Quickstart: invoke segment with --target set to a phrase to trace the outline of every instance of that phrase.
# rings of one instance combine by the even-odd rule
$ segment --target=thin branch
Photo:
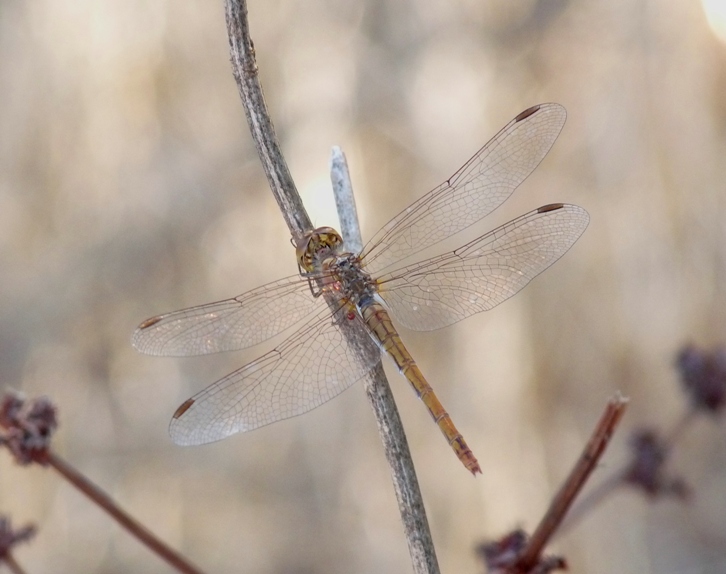
[[[133,535],[158,555],[179,571],[188,574],[201,574],[201,571],[192,565],[182,556],[166,545],[143,526],[124,511],[104,492],[64,460],[53,453],[50,447],[53,434],[58,425],[56,408],[46,396],[27,402],[19,393],[8,392],[0,398],[0,427],[3,431],[0,435],[0,445],[7,447],[18,464],[25,465],[36,463],[42,466],[52,466],[65,478],[106,511]],[[15,536],[16,540],[28,538],[34,531],[31,527],[27,527]],[[6,531],[8,529],[7,521],[0,521]]]
[[[26,574],[25,571],[9,552],[2,558],[2,563],[6,564],[10,571],[14,574]]]
[[[37,529],[32,523],[19,528],[13,528],[10,519],[4,515],[0,515],[0,565],[6,564],[11,571],[15,574],[24,574],[24,570],[14,558],[12,551],[17,545],[28,542],[35,536]],[[7,406],[7,402],[3,401],[3,406]],[[7,446],[7,442],[1,441]]]
[[[201,574],[202,571],[191,564],[182,556],[168,546],[122,509],[104,492],[64,460],[48,449],[45,461],[54,468],[71,483],[93,501],[109,513],[117,522],[154,552],[166,561],[178,571],[187,574]]]
[[[360,253],[363,248],[362,238],[354,194],[346,157],[340,147],[334,146],[331,153],[330,167],[331,171],[331,180],[338,214],[341,226],[342,237],[347,250],[354,253]]]
[[[312,230],[312,224],[306,212],[283,156],[268,112],[259,78],[253,43],[250,37],[245,0],[226,0],[226,16],[233,72],[251,132],[255,144],[271,189],[294,239],[297,244],[305,232]]]
[[[699,413],[698,409],[692,405],[689,405],[682,415],[680,419],[678,419],[669,433],[668,432],[663,440],[665,448],[670,451],[686,430],[693,422]]]
[[[415,573],[438,574],[439,568],[422,498],[410,452],[401,420],[380,360],[371,376],[365,379],[366,394],[374,413],[386,456],[391,470],[394,488]],[[363,248],[352,185],[345,156],[337,145],[333,150],[331,160],[331,179],[343,236],[347,250],[357,253]]]
[[[631,460],[592,490],[574,506],[559,530],[558,535],[569,530],[595,507],[623,486],[633,486],[638,487],[651,497],[668,494],[683,498],[688,497],[689,489],[685,482],[677,477],[668,477],[663,473],[663,469],[676,443],[700,412],[698,408],[690,405],[663,439],[653,431],[637,431],[631,439],[633,451]]]
[[[609,401],[601,418],[582,454],[565,482],[553,500],[548,510],[517,560],[516,567],[518,571],[529,572],[539,559],[545,546],[563,520],[573,501],[584,485],[603,454],[627,406],[628,399],[617,393]]]
[[[254,141],[274,195],[296,243],[313,227],[305,211],[281,152],[265,103],[259,80],[253,45],[249,32],[245,0],[226,0],[226,15],[233,71]],[[366,390],[376,414],[378,427],[381,431],[387,458],[394,474],[394,482],[415,571],[419,573],[435,574],[439,571],[410,455],[404,456],[408,451],[403,430],[380,364],[375,371],[376,382],[368,386]],[[350,221],[358,219],[353,215]],[[350,227],[343,232],[348,234]]]
[[[599,505],[619,488],[624,484],[627,469],[625,468],[614,473],[593,489],[576,504],[575,504],[558,530],[555,536],[558,537],[569,531],[585,516],[594,508]]]

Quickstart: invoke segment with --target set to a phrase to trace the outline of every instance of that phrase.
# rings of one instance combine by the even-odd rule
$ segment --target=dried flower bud
[[[700,350],[689,344],[681,350],[677,358],[677,366],[680,372],[682,382],[695,408],[714,413],[720,412],[726,403],[726,352],[723,348],[708,352]]]
[[[631,440],[631,445],[633,452],[633,459],[624,476],[625,482],[641,488],[651,497],[666,496],[672,496],[682,499],[689,497],[690,490],[684,480],[678,477],[669,477],[665,475],[664,466],[668,456],[668,447],[653,429],[642,429],[635,432]]]
[[[477,551],[484,561],[489,571],[495,568],[500,568],[504,566],[513,564],[526,545],[528,538],[527,534],[521,529],[517,529],[497,540],[485,542],[479,545]]]
[[[0,443],[6,445],[15,457],[17,462],[24,465],[34,462],[44,465],[52,434],[57,427],[56,411],[50,400],[43,396],[28,403],[19,394],[8,392],[0,400],[0,426],[4,432],[0,433]]]
[[[36,528],[32,525],[28,525],[16,531],[12,530],[11,524],[8,518],[0,516],[0,561],[6,557],[13,547],[20,543],[29,541],[36,534]]]
[[[516,529],[497,540],[483,543],[478,546],[477,551],[484,562],[489,574],[548,574],[557,570],[567,570],[567,565],[564,559],[558,556],[540,556],[536,564],[524,570],[518,563],[519,558],[526,547],[529,537],[522,529]]]

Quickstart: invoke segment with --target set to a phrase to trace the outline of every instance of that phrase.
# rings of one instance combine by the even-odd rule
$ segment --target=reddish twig
[[[18,563],[10,553],[7,553],[3,559],[3,562],[6,564],[13,574],[26,574],[25,571]]]
[[[609,401],[600,419],[580,457],[561,488],[555,496],[543,518],[530,538],[523,530],[516,530],[495,541],[489,542],[479,547],[479,553],[483,556],[488,572],[502,574],[547,574],[554,571],[567,568],[564,558],[557,556],[544,556],[542,552],[559,527],[577,495],[581,490],[602,456],[628,404],[628,399],[617,393]]]
[[[689,401],[687,408],[668,433],[661,433],[649,428],[640,428],[633,432],[630,441],[632,455],[630,461],[604,481],[569,511],[570,504],[593,468],[602,451],[597,451],[598,440],[601,450],[605,448],[609,435],[622,414],[626,402],[616,397],[614,401],[622,401],[619,412],[605,413],[593,437],[574,471],[553,502],[547,514],[530,540],[523,531],[515,531],[500,539],[481,546],[478,551],[483,555],[490,572],[496,571],[507,574],[529,574],[549,572],[557,568],[556,557],[542,558],[541,551],[547,541],[569,529],[598,504],[621,487],[627,485],[638,488],[651,500],[666,496],[687,499],[691,490],[682,478],[666,474],[665,467],[675,445],[699,414],[719,415],[726,407],[726,350],[720,347],[708,352],[688,344],[679,352],[676,363],[683,389]],[[612,400],[608,410],[615,406]],[[566,512],[567,520],[561,523]]]
[[[555,536],[560,536],[568,531],[593,509],[616,490],[623,485],[626,469],[622,469],[609,477],[592,490],[576,504],[572,508],[558,530]]]
[[[53,432],[57,426],[56,409],[47,398],[42,397],[28,403],[17,394],[7,393],[0,401],[0,427],[5,431],[0,437],[0,443],[9,449],[19,464],[28,465],[34,462],[44,466],[51,466],[72,484],[102,508],[130,533],[177,570],[186,574],[201,574],[201,570],[192,565],[187,559],[168,546],[121,508],[102,490],[69,464],[50,450],[50,440]]]
[[[529,540],[525,549],[517,559],[516,566],[523,572],[529,572],[537,563],[545,546],[560,525],[575,498],[584,485],[599,461],[627,407],[628,399],[617,393],[609,401],[588,443],[572,471],[550,505],[545,515]]]
[[[632,433],[630,440],[632,456],[629,462],[610,476],[578,503],[574,507],[559,531],[560,534],[571,529],[574,525],[609,496],[625,485],[638,488],[652,499],[664,496],[673,496],[685,500],[689,495],[690,489],[684,480],[676,476],[668,476],[665,472],[665,466],[674,444],[694,418],[698,410],[689,408],[664,438],[653,429],[641,428]]]
[[[192,565],[189,561],[159,539],[145,527],[117,505],[112,498],[82,474],[61,458],[49,450],[46,457],[46,463],[51,466],[72,484],[115,519],[118,523],[155,553],[165,560],[178,571],[188,574],[201,574],[201,570]]]
[[[651,499],[669,495],[685,500],[690,494],[690,489],[682,477],[665,475],[665,466],[675,445],[698,416],[702,414],[719,415],[726,405],[726,352],[722,347],[708,352],[688,344],[678,354],[676,361],[682,387],[689,401],[688,407],[670,431],[662,434],[652,429],[642,428],[634,432],[631,438],[632,458],[624,467],[616,472],[575,506],[560,531],[567,530],[607,497],[620,487],[628,485],[638,488]]]
[[[0,517],[0,563],[6,564],[11,571],[17,574],[23,574],[23,570],[14,558],[11,551],[17,545],[28,541],[33,538],[36,532],[36,528],[31,524],[17,530],[13,530],[9,519],[5,517]]]

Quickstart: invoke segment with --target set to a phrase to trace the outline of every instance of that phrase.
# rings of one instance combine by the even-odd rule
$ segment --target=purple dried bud
[[[477,551],[484,562],[489,574],[549,574],[557,570],[567,570],[567,565],[564,559],[558,556],[541,556],[537,559],[537,563],[532,566],[526,566],[526,573],[518,562],[528,543],[529,537],[522,529],[516,529],[497,540],[483,543],[478,546]]]
[[[528,539],[527,535],[523,530],[517,529],[497,540],[487,542],[480,544],[477,550],[489,570],[506,566],[513,565],[519,555],[524,548]]]
[[[11,524],[9,519],[5,517],[0,517],[0,560],[6,556],[17,544],[30,540],[36,533],[36,528],[32,525],[28,525],[16,531],[12,530]]]
[[[668,495],[683,499],[687,498],[690,492],[685,482],[681,478],[665,476],[664,467],[669,451],[663,441],[656,432],[650,429],[642,429],[635,432],[631,440],[631,446],[633,450],[633,459],[630,466],[627,470],[624,477],[625,482],[641,488],[650,496],[654,498],[659,496]]]
[[[568,565],[564,558],[559,556],[545,556],[540,561],[528,574],[548,574],[560,570],[568,570]]]
[[[51,436],[57,426],[56,411],[49,399],[42,397],[29,403],[15,393],[8,393],[0,399],[0,425],[4,430],[0,435],[0,442],[8,447],[15,457],[17,462],[24,465],[34,462],[45,464]]]
[[[24,400],[17,394],[13,392],[7,392],[0,400],[0,426],[6,428],[12,426],[17,419],[24,403]]]
[[[708,352],[702,351],[690,345],[683,348],[677,358],[677,366],[680,372],[682,383],[695,408],[707,411],[715,414],[721,411],[726,403],[726,352],[723,348]]]

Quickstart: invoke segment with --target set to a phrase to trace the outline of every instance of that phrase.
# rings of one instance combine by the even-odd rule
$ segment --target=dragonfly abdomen
[[[461,462],[474,474],[481,472],[478,462],[463,437],[454,424],[450,416],[441,403],[411,355],[406,348],[392,323],[387,311],[381,304],[373,300],[369,300],[359,306],[359,310],[369,329],[380,348],[384,351],[393,359],[401,373],[405,376],[418,396],[426,406],[430,414]]]

